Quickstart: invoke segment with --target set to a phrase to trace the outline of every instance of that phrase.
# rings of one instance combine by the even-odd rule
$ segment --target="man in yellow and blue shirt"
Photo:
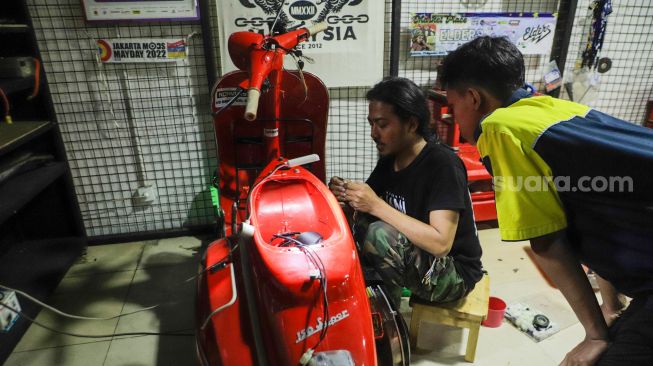
[[[497,213],[501,236],[504,241],[529,240],[540,265],[554,281],[573,309],[586,331],[586,338],[567,354],[561,365],[653,365],[653,131],[621,120],[579,104],[546,96],[534,96],[524,87],[524,62],[520,51],[505,38],[480,37],[462,46],[446,57],[440,70],[440,82],[447,91],[447,97],[465,139],[476,144],[485,165],[494,177]],[[587,265],[621,292],[633,299],[627,310],[612,323],[612,318],[604,317],[580,263]]]

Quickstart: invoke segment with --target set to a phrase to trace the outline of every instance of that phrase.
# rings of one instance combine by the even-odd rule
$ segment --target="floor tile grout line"
[[[187,266],[190,263],[163,263],[144,266],[145,260],[147,256],[146,250],[148,245],[143,243],[133,256],[137,258],[135,266],[130,269],[123,269],[109,270],[101,272],[95,272],[91,270],[86,273],[80,272],[70,275],[63,276],[76,280],[90,278],[96,275],[110,275],[122,273],[129,276],[127,272],[131,271],[131,277],[128,281],[126,292],[122,299],[122,305],[120,309],[120,313],[124,312],[127,304],[127,300],[134,290],[134,283],[138,270],[159,269]],[[108,355],[111,348],[111,345],[114,340],[120,340],[125,338],[144,337],[145,335],[140,336],[134,336],[110,337],[99,339],[84,339],[79,343],[55,345],[34,348],[15,352],[16,353],[25,354],[31,352],[37,352],[46,350],[67,349],[78,346],[86,346],[101,343],[109,342],[107,346],[107,350],[104,356],[103,365],[108,361]],[[192,331],[191,327],[182,329],[168,330],[168,332],[173,332]],[[119,328],[119,319],[114,326],[114,334]],[[196,255],[192,254],[188,259],[192,262]],[[188,281],[180,281],[179,284],[183,285]],[[71,291],[62,295],[75,292]],[[190,248],[181,248],[185,250]]]
[[[112,337],[111,340],[112,341],[122,340],[127,339],[138,338],[154,336],[161,336],[159,335],[142,334],[140,335],[120,336]],[[162,333],[174,333],[189,332],[193,331],[194,333],[194,328],[181,328],[183,329],[178,329],[163,331],[159,331]],[[185,336],[179,335],[179,337],[183,337]],[[189,334],[188,337],[192,337]]]
[[[91,344],[96,343],[110,342],[112,338],[110,337],[105,338],[107,339],[99,340],[90,340],[87,342],[71,344],[60,345],[54,346],[50,346],[25,350],[17,351],[12,351],[12,355],[14,353],[18,354],[22,353],[26,353],[46,350],[51,349],[63,348],[70,347],[87,345]]]
[[[49,297],[49,299],[57,297],[66,297],[76,292],[74,291],[58,293],[58,290],[61,285],[61,282],[66,278],[73,278],[77,279],[84,278],[91,278],[96,275],[110,275],[120,273],[126,273],[132,270],[132,277],[130,281],[130,286],[134,279],[136,268],[131,269],[117,270],[113,271],[101,272],[79,273],[71,276],[65,275],[64,276],[53,292]],[[11,351],[17,353],[35,351],[39,351],[47,349],[53,349],[81,345],[90,344],[100,342],[111,342],[112,337],[101,338],[103,340],[97,340],[92,338],[67,336],[67,337],[75,339],[81,339],[78,341],[73,341],[75,343],[47,346],[39,346],[32,348],[19,351]],[[139,258],[142,257],[143,248],[140,249]],[[38,326],[32,323],[29,327]],[[126,298],[122,300],[124,309],[124,301]],[[115,326],[114,328],[114,334],[115,332]],[[51,332],[48,329],[47,332]],[[40,316],[41,311],[39,311]]]
[[[127,300],[137,273],[138,267],[143,257],[145,250],[145,244],[143,244],[139,253],[138,258],[136,262],[136,267],[133,271],[132,278],[122,300],[122,306],[120,310],[121,315],[125,309],[126,301]],[[106,363],[113,342],[116,337],[111,337],[110,342],[105,355],[102,365]],[[116,334],[121,319],[119,318],[114,327],[113,333]]]
[[[73,278],[86,277],[90,276],[108,274],[124,272],[132,271],[138,268],[134,267],[134,268],[130,268],[111,270],[102,271],[98,272],[94,271],[91,271],[87,273],[77,273],[70,275],[68,275],[64,276],[64,280],[66,278]]]

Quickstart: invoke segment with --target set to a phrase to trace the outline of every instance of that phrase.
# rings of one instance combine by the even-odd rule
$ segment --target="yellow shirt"
[[[534,149],[538,139],[548,128],[557,123],[579,116],[584,116],[591,110],[586,106],[546,96],[539,96],[521,99],[507,107],[497,109],[481,122],[482,132],[476,144],[482,157],[489,158],[494,178],[496,196],[495,197],[500,233],[503,240],[514,241],[530,239],[558,231],[567,227],[567,221],[564,209],[553,182],[553,174],[550,167]]]

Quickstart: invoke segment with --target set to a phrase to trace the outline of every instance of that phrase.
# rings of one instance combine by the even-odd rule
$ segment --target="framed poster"
[[[199,9],[198,0],[81,0],[86,20],[90,22],[146,21],[192,20],[199,20]]]
[[[269,34],[268,20],[271,24],[280,8],[279,19],[289,27],[309,27],[316,23],[325,22],[329,25],[325,31],[317,34],[298,46],[304,55],[313,59],[314,63],[306,62],[304,70],[316,74],[328,87],[371,86],[383,77],[383,65],[385,2],[378,0],[352,0],[348,1],[318,0],[220,0],[216,3],[220,29],[220,45],[223,74],[236,69],[229,56],[227,43],[230,35],[235,32],[245,31]],[[298,69],[291,57],[287,57],[284,64],[285,69]]]
[[[547,54],[551,51],[556,23],[556,16],[550,13],[411,13],[409,27],[410,35],[410,56],[443,56],[454,50],[461,45],[478,37],[486,35],[507,37],[525,55]]]

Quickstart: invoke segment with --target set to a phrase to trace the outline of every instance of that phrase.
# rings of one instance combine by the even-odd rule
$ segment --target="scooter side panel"
[[[219,264],[215,270],[207,270],[198,284],[197,309],[197,340],[199,357],[202,364],[226,366],[254,366],[253,344],[246,307],[242,282],[238,265],[237,251],[230,255],[231,246],[227,237],[212,242],[207,249],[203,268],[207,269],[219,263],[229,263],[224,266]],[[211,316],[212,311],[224,306],[223,310]],[[235,300],[232,286],[235,281],[236,287]]]

